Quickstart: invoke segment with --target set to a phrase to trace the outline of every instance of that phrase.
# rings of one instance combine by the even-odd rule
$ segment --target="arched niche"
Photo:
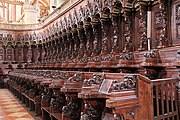
[[[19,62],[18,63],[23,61],[23,52],[22,43],[21,42],[17,42],[15,45],[15,57],[14,55],[15,60],[14,58],[15,62]]]
[[[0,62],[3,62],[4,60],[4,44],[1,40],[0,42]]]
[[[14,46],[12,42],[8,42],[6,46],[6,61],[9,62],[13,62],[14,60]]]
[[[28,63],[26,62],[30,62],[31,54],[30,43],[29,42],[25,42],[23,48],[23,62]]]

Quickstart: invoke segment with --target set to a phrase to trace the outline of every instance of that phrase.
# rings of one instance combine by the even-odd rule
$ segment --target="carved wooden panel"
[[[6,50],[6,60],[9,61],[13,61],[14,53],[13,55],[14,49],[10,47],[7,47]]]
[[[180,2],[175,2],[173,5],[172,13],[173,15],[172,14],[173,18],[172,24],[173,22],[172,26],[172,30],[173,44],[175,45],[180,44]]]
[[[3,61],[4,59],[4,48],[0,46],[0,61]]]

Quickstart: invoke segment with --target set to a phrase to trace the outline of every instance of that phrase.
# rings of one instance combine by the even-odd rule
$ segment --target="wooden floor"
[[[0,120],[36,120],[21,106],[13,95],[6,89],[0,89]]]

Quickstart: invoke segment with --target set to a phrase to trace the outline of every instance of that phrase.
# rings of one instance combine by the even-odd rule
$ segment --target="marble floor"
[[[36,120],[21,106],[13,95],[6,89],[0,89],[0,120]]]

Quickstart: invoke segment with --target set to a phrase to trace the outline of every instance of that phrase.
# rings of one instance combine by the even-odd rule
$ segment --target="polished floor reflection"
[[[0,89],[0,120],[34,120],[34,118],[21,106],[13,95],[6,89]]]

